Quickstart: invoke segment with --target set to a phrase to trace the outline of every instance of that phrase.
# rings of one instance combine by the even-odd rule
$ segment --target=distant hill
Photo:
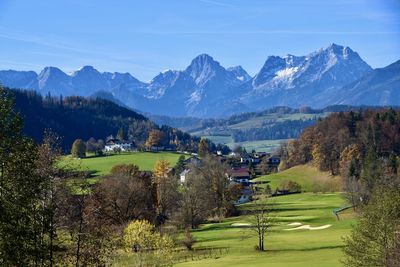
[[[357,103],[360,105],[371,105],[392,106],[400,104],[400,60],[384,68],[376,69],[370,73],[358,80],[342,88],[338,94],[339,95],[339,99],[338,103],[343,104]]]
[[[399,94],[396,94],[398,83],[394,77],[398,71],[395,66],[374,70],[351,48],[335,44],[331,44],[327,47],[303,56],[287,55],[283,57],[277,56],[269,56],[258,73],[253,78],[240,66],[225,68],[210,55],[202,54],[194,58],[184,70],[165,70],[148,82],[142,82],[128,73],[99,72],[93,66],[85,66],[69,75],[55,67],[46,67],[38,74],[32,71],[20,71],[10,70],[0,71],[0,82],[6,86],[34,90],[44,95],[50,94],[54,96],[70,96],[74,95],[85,96],[100,95],[117,103],[142,112],[177,117],[219,118],[246,112],[259,111],[277,106],[288,106],[294,108],[305,106],[320,108],[338,104],[357,105],[361,104],[374,105],[400,105]],[[392,71],[393,75],[385,74]]]
[[[15,98],[15,109],[19,111],[24,121],[24,133],[39,142],[41,141],[45,130],[50,130],[62,137],[62,148],[69,151],[74,140],[79,138],[85,141],[92,137],[96,139],[104,139],[110,135],[116,135],[120,128],[124,129],[129,139],[138,145],[142,145],[146,140],[150,131],[154,129],[159,129],[165,134],[162,143],[165,147],[193,151],[197,151],[197,145],[200,140],[198,137],[192,137],[188,134],[172,127],[166,126],[160,127],[142,115],[127,108],[119,106],[111,101],[100,98],[68,97],[61,98],[49,97],[43,97],[34,91],[14,90],[8,89]]]
[[[314,109],[307,107],[297,109],[288,107],[277,107],[258,112],[251,112],[233,115],[225,119],[205,119],[190,117],[178,117],[180,118],[147,114],[151,120],[159,124],[167,124],[185,131],[193,135],[206,137],[216,143],[221,143],[225,144],[252,141],[290,139],[298,137],[305,128],[315,124],[319,120],[324,118],[330,114],[337,112],[356,111],[370,109],[375,110],[381,108],[378,106],[361,106],[335,105],[320,109]]]

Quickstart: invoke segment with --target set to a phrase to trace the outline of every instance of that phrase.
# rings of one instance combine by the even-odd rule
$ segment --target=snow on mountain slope
[[[69,75],[54,67],[47,67],[38,75],[34,72],[0,71],[0,82],[9,87],[37,90],[43,94],[50,93],[54,95],[94,95],[100,91],[132,108],[150,113],[177,116],[189,116],[208,117],[225,116],[246,111],[254,111],[280,105],[295,107],[303,106],[320,107],[338,103],[357,104],[358,98],[367,99],[369,90],[374,90],[374,95],[377,103],[392,103],[388,100],[396,93],[392,87],[394,83],[388,83],[387,87],[378,86],[370,82],[363,82],[362,79],[372,73],[372,68],[355,52],[349,48],[335,44],[331,44],[327,47],[304,56],[287,55],[283,57],[277,56],[269,56],[260,70],[253,78],[240,66],[225,68],[208,54],[202,54],[194,58],[184,70],[167,70],[160,73],[148,83],[141,82],[129,73],[121,73],[101,72],[90,66],[86,66]],[[356,80],[361,86],[353,85]],[[352,83],[352,88],[345,87]],[[353,93],[347,95],[346,90]]]

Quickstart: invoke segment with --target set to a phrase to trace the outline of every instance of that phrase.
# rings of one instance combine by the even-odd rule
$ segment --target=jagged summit
[[[244,70],[242,66],[239,65],[237,66],[227,68],[227,71],[232,73],[236,78],[237,79],[241,81],[246,82],[250,80],[251,78],[251,76]]]
[[[100,91],[111,93],[117,100],[132,108],[152,113],[177,116],[192,116],[211,117],[256,110],[281,105],[296,107],[302,106],[321,107],[331,104],[338,103],[338,94],[344,94],[340,89],[354,82],[371,73],[372,69],[359,55],[349,47],[333,43],[314,52],[304,55],[268,56],[259,72],[252,77],[240,66],[225,68],[209,54],[201,54],[194,58],[185,70],[166,70],[161,72],[148,83],[141,82],[129,73],[107,72],[100,72],[92,66],[85,66],[69,75],[54,67],[46,67],[39,75],[34,72],[0,71],[0,82],[7,86],[37,90],[44,94],[50,92],[55,95],[77,95],[88,96]],[[365,87],[352,86],[357,90],[366,90]]]
[[[66,78],[69,76],[60,69],[56,67],[49,66],[47,67],[46,67],[38,74],[38,78],[39,80],[43,79],[54,78],[52,79],[61,78]]]
[[[216,76],[218,72],[221,72],[225,70],[220,64],[219,62],[215,61],[212,57],[207,54],[201,54],[193,59],[190,65],[186,68],[185,72],[194,79],[195,83],[200,86],[202,86],[209,81],[212,77]]]

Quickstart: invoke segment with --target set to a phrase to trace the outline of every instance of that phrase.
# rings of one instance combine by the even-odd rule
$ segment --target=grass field
[[[246,151],[250,152],[254,150],[258,152],[272,152],[279,148],[282,142],[286,142],[290,139],[279,139],[277,140],[266,140],[250,141],[234,143],[229,143],[227,144],[232,150],[235,146],[239,146],[245,147]]]
[[[316,118],[325,117],[329,114],[327,113],[313,114],[302,113],[288,114],[280,114],[272,113],[266,115],[253,118],[244,121],[236,124],[229,125],[230,130],[231,129],[240,129],[259,128],[261,127],[267,123],[278,122],[282,122],[290,120],[306,120]]]
[[[138,166],[141,170],[153,170],[155,163],[159,160],[166,160],[170,162],[171,166],[174,166],[178,160],[179,156],[183,154],[171,152],[133,152],[131,153],[111,154],[111,155],[100,157],[90,157],[82,159],[74,159],[68,156],[63,159],[63,164],[72,165],[72,166],[82,170],[88,170],[95,171],[95,175],[103,175],[108,174],[111,170],[113,166],[120,164],[134,164]]]
[[[282,267],[286,266],[303,267],[330,267],[341,266],[340,261],[342,257],[342,237],[348,234],[351,226],[354,221],[351,214],[338,222],[332,213],[333,209],[344,205],[345,203],[340,193],[324,194],[303,193],[272,198],[268,200],[273,210],[271,214],[273,220],[273,224],[265,239],[265,252],[257,252],[254,248],[257,243],[257,236],[247,227],[239,227],[234,224],[252,224],[251,214],[228,218],[219,223],[213,223],[202,225],[199,229],[192,231],[197,242],[194,248],[212,248],[216,250],[220,248],[228,248],[228,253],[207,259],[203,259],[176,264],[175,266],[214,266],[218,267],[261,266]],[[295,228],[287,224],[296,222],[313,226],[331,225],[331,227],[321,230],[299,230],[287,231],[286,229]],[[130,266],[130,259],[128,255],[119,259],[116,266]],[[242,210],[252,209],[255,204],[250,203],[240,206]]]
[[[216,251],[220,249],[226,249],[227,253],[217,254],[208,258],[199,257],[198,260],[182,262],[175,265],[180,267],[199,266],[231,267],[260,266],[283,267],[289,266],[298,267],[332,267],[341,266],[343,239],[350,231],[351,225],[355,220],[351,210],[347,210],[340,214],[340,221],[332,214],[332,210],[347,205],[341,193],[330,193],[326,194],[303,193],[270,198],[267,200],[262,196],[258,202],[254,201],[238,206],[244,215],[247,211],[256,208],[258,204],[267,201],[271,210],[272,226],[265,239],[265,252],[256,251],[254,247],[257,243],[257,236],[249,227],[254,224],[252,215],[245,215],[227,218],[219,223],[210,223],[202,225],[199,229],[193,230],[192,233],[196,240],[195,247],[198,251],[202,249],[212,249]],[[307,188],[308,180],[314,177],[332,178],[327,174],[319,172],[311,166],[299,166],[271,176],[267,178],[272,180],[278,185],[281,179],[288,179],[297,181]],[[315,230],[286,230],[297,227],[287,225],[294,222],[313,227],[325,226],[327,229]],[[119,258],[115,266],[131,266],[132,261],[129,254]]]
[[[291,139],[264,140],[251,141],[241,142],[236,142],[238,143],[233,142],[233,140],[231,136],[214,135],[205,135],[201,138],[206,138],[217,144],[219,143],[228,145],[231,149],[233,149],[238,146],[242,146],[242,147],[246,148],[246,151],[250,152],[254,150],[258,152],[272,152],[278,148],[282,142],[286,142]]]
[[[269,181],[269,184],[273,190],[278,187],[282,180],[289,180],[294,181],[300,184],[302,188],[302,190],[307,192],[314,191],[316,186],[320,187],[325,186],[330,187],[334,189],[334,191],[341,191],[341,180],[339,176],[332,176],[327,172],[321,172],[313,166],[309,165],[299,165],[284,171],[269,175],[262,176],[253,180],[256,181]]]
[[[205,135],[201,137],[204,138],[211,140],[213,143],[220,144],[226,144],[233,143],[233,140],[231,136],[213,135]]]
[[[332,209],[344,205],[344,201],[340,194],[319,194],[306,193],[302,194],[278,197],[270,200],[276,212],[272,212],[275,222],[266,238],[266,252],[256,252],[253,246],[257,244],[257,238],[248,228],[232,227],[233,223],[251,223],[251,216],[243,216],[227,219],[222,223],[205,225],[199,230],[194,232],[194,236],[201,242],[198,246],[213,247],[229,247],[229,253],[218,259],[205,260],[178,264],[177,266],[277,266],[312,266],[327,267],[340,266],[339,260],[342,256],[342,237],[349,233],[351,219],[337,221],[332,214]],[[298,222],[315,226],[331,224],[330,228],[319,230],[298,230],[288,231],[284,229],[294,228],[287,225],[292,222]],[[242,206],[242,209],[250,208],[252,203]]]

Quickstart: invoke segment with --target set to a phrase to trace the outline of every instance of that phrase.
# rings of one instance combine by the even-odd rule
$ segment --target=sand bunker
[[[294,222],[287,225],[290,226],[299,226],[303,224],[299,222]]]
[[[251,225],[250,223],[234,223],[232,224],[231,225],[231,226],[238,227],[252,226]]]
[[[325,225],[317,227],[312,227],[309,225],[302,225],[298,227],[295,228],[283,229],[287,231],[298,230],[321,230],[326,229],[332,226],[333,225],[328,224],[326,225]]]

